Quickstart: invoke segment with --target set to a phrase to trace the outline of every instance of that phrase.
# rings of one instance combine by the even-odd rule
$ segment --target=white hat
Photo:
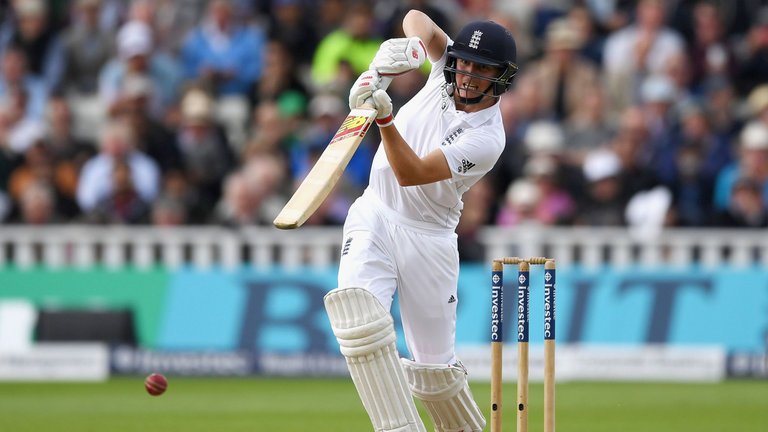
[[[539,190],[537,185],[528,179],[522,178],[513,182],[509,187],[506,194],[506,199],[515,206],[534,206],[539,199]]]
[[[120,57],[124,59],[129,59],[138,55],[148,55],[152,50],[152,30],[146,23],[134,20],[129,22],[122,26],[117,35],[117,47]]]
[[[321,94],[312,98],[309,104],[309,111],[313,119],[314,118],[318,118],[325,115],[335,116],[344,114],[345,110],[345,105],[338,97],[328,94]]]
[[[641,85],[640,92],[641,100],[646,103],[663,102],[671,102],[674,100],[676,91],[673,82],[668,77],[661,75],[656,75],[646,78]]]
[[[203,124],[207,123],[212,119],[213,111],[213,100],[204,90],[194,89],[188,92],[182,99],[180,108],[181,108],[182,121],[187,124]]]
[[[555,49],[578,49],[582,46],[580,35],[568,19],[561,18],[553,21],[547,26],[545,39],[548,48]]]
[[[740,138],[741,148],[749,149],[762,150],[768,149],[768,126],[759,121],[753,121],[744,126],[740,134]]]
[[[524,137],[524,142],[529,152],[557,152],[563,149],[565,141],[564,135],[561,129],[556,123],[549,121],[536,121],[529,125]]]
[[[528,160],[525,164],[523,170],[526,175],[531,177],[546,176],[550,176],[556,173],[557,169],[557,165],[551,157],[535,156]]]
[[[618,156],[613,152],[609,150],[598,150],[586,156],[583,165],[583,172],[586,179],[591,182],[594,182],[615,176],[621,171],[621,162]]]
[[[38,16],[47,14],[47,7],[46,3],[41,0],[19,0],[15,2],[14,6],[16,14],[20,16]]]
[[[121,95],[130,98],[136,98],[150,95],[152,91],[153,87],[151,79],[144,75],[131,75],[126,77],[121,86]]]
[[[753,115],[758,115],[764,110],[768,109],[768,84],[764,84],[754,88],[750,93],[747,100],[752,113]]]

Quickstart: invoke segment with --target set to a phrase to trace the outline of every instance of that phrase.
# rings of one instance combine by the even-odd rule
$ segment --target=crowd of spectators
[[[401,17],[411,8],[423,10],[451,35],[469,20],[489,18],[508,27],[517,40],[520,71],[512,89],[500,101],[507,137],[507,148],[491,174],[467,194],[459,235],[470,238],[480,225],[552,225],[687,226],[768,227],[768,2],[761,0],[386,0],[372,1],[350,0],[9,0],[0,3],[0,223],[46,224],[57,223],[268,225],[346,116],[346,92],[385,38],[402,36]],[[308,224],[341,224],[350,203],[366,185],[370,163],[379,141],[374,129],[355,155],[340,183]],[[396,108],[409,99],[424,83],[428,66],[394,80],[389,90]]]

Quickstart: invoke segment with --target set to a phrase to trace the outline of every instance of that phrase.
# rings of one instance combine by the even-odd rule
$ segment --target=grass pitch
[[[214,431],[325,432],[368,431],[372,429],[351,381],[343,379],[288,379],[254,378],[232,379],[194,379],[169,376],[169,390],[160,397],[148,396],[143,387],[143,377],[114,378],[104,383],[0,383],[0,432],[42,431]],[[557,430],[569,432],[625,432],[672,431],[677,432],[768,431],[768,381],[730,381],[714,384],[647,383],[557,383]],[[530,431],[542,430],[542,385],[532,384],[530,390]],[[504,431],[515,431],[515,383],[508,383],[504,391]],[[487,417],[489,401],[489,384],[473,383],[471,388]],[[421,411],[428,430],[432,430],[428,417]]]

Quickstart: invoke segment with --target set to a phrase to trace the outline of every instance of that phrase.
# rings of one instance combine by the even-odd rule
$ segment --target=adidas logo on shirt
[[[462,158],[461,165],[457,167],[457,171],[460,173],[465,173],[467,172],[476,165],[476,164],[469,161],[465,159],[463,159]]]
[[[457,301],[456,297],[453,295],[451,295],[448,300],[448,304],[453,303]]]

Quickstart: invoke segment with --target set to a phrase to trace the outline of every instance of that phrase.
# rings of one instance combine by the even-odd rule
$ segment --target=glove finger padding
[[[426,49],[420,38],[416,37],[402,38],[390,39],[382,43],[379,50],[370,65],[371,69],[375,70],[382,75],[398,76],[406,73],[421,66],[426,59]]]
[[[378,89],[373,92],[372,97],[374,105],[378,112],[376,121],[379,127],[386,127],[393,123],[393,119],[392,112],[393,108],[390,96],[384,90]]]
[[[349,105],[350,109],[360,108],[370,96],[371,97],[373,92],[377,89],[380,79],[379,75],[374,71],[366,71],[358,77],[358,78],[351,88],[349,96]]]

